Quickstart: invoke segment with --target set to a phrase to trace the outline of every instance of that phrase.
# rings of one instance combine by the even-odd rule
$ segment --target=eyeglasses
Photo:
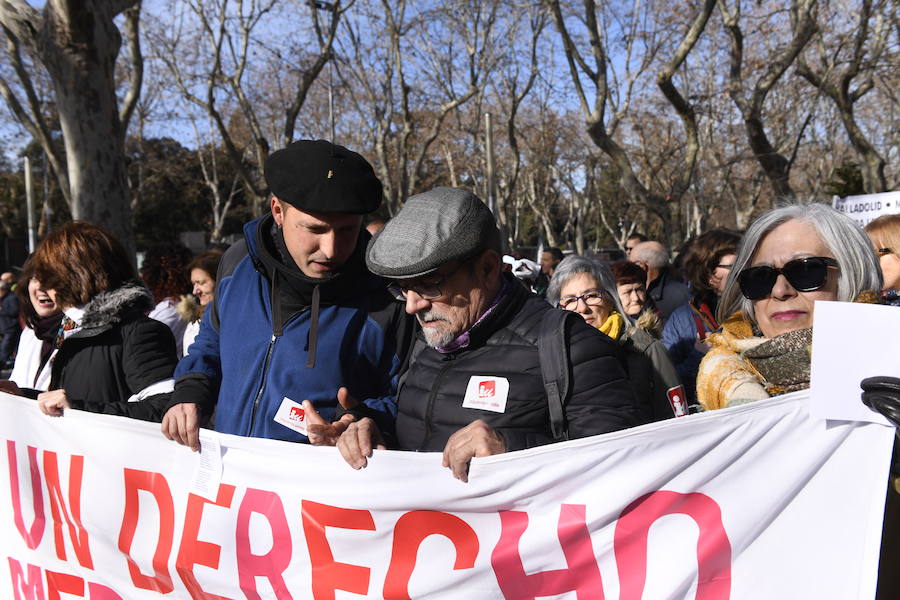
[[[766,297],[771,293],[779,274],[783,275],[794,289],[800,292],[808,292],[820,289],[826,284],[829,267],[837,267],[838,263],[835,259],[828,257],[806,257],[792,260],[786,263],[780,268],[769,266],[750,267],[741,271],[738,276],[738,281],[743,295],[750,300],[759,300]]]
[[[719,264],[715,266],[717,267],[715,268],[721,268],[729,270],[735,265],[731,264]]]
[[[583,301],[588,306],[597,306],[603,304],[604,300],[602,292],[597,291],[588,291],[579,296],[569,296],[560,298],[558,302],[558,307],[568,310],[572,310],[576,308],[579,300]]]
[[[452,270],[441,275],[439,279],[430,281],[424,281],[417,279],[399,280],[389,286],[395,293],[398,293],[406,299],[411,290],[421,297],[426,300],[436,300],[444,295],[441,289],[444,283],[458,271],[463,263],[459,262]]]

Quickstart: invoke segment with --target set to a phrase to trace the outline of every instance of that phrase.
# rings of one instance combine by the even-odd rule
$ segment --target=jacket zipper
[[[445,374],[451,367],[455,357],[455,354],[448,354],[443,359],[446,363],[439,372],[432,385],[427,404],[425,417],[426,432],[418,451],[424,451],[433,434],[433,425],[432,421],[433,415],[433,408],[440,382]]]
[[[249,428],[247,436],[252,436],[257,410],[265,387],[269,365],[273,351],[277,336],[273,333],[268,346],[263,365],[261,381],[252,407]]]

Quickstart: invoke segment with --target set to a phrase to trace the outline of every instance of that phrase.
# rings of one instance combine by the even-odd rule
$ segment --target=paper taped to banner
[[[334,449],[207,433],[219,439],[221,480],[209,497],[192,494],[199,455],[164,439],[155,424],[71,411],[59,419],[41,415],[32,401],[0,395],[0,428],[5,442],[0,470],[0,596],[21,600],[81,597],[95,600],[179,598],[342,598],[433,598],[705,599],[813,598],[842,600],[873,597],[893,429],[875,424],[815,421],[808,416],[808,395],[803,392],[758,403],[657,423],[626,431],[472,461],[469,483],[454,480],[437,453],[376,452],[367,469],[353,472]]]

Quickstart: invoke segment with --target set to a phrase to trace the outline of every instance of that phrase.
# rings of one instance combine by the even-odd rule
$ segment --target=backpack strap
[[[547,399],[552,434],[555,441],[564,441],[568,439],[568,430],[564,408],[570,393],[569,360],[569,350],[566,337],[566,324],[573,318],[581,318],[573,312],[554,308],[543,312],[538,339],[538,348],[542,377]]]

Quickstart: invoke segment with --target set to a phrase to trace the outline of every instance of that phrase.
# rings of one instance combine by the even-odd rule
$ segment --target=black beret
[[[270,155],[265,164],[265,177],[272,195],[306,212],[365,214],[375,211],[382,202],[382,186],[371,165],[360,155],[342,146],[333,144],[325,140],[299,140]]]

